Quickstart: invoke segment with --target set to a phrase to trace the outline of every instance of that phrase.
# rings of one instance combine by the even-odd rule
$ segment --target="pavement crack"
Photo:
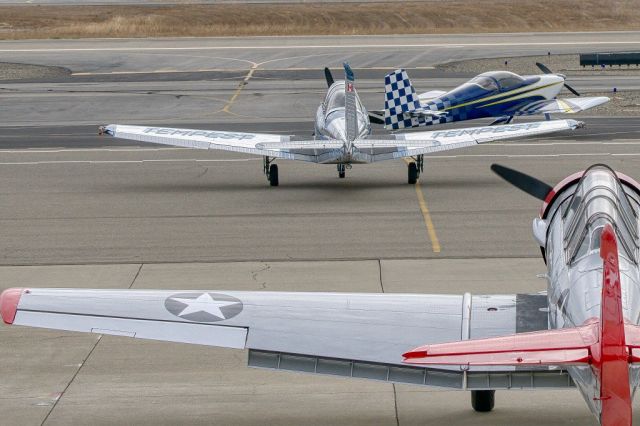
[[[205,176],[207,173],[209,169],[209,167],[205,166],[199,166],[204,169],[203,170],[203,171],[196,176],[197,179],[199,179]]]
[[[144,264],[145,263],[141,263],[138,270],[137,271],[135,275],[128,288],[129,289],[131,289],[133,286],[140,273],[142,268]]]
[[[251,276],[253,281],[260,284],[260,288],[264,290],[265,289],[267,288],[267,282],[265,281],[259,282],[258,279],[258,275],[263,272],[268,271],[272,268],[271,267],[270,265],[265,263],[263,268],[259,269],[255,271],[251,271]]]
[[[378,265],[379,281],[382,293],[385,293],[382,276],[381,259],[377,259]]]
[[[96,341],[91,349],[87,355],[83,360],[70,380],[63,390],[58,394],[53,403],[49,411],[41,423],[41,426],[45,424],[57,406],[60,401],[64,396],[88,360],[93,353],[100,342],[102,338],[102,335],[99,335]]]
[[[396,426],[398,426],[400,425],[398,412],[397,393],[396,388],[396,384],[394,383],[392,383],[394,398],[394,406],[395,412]]]

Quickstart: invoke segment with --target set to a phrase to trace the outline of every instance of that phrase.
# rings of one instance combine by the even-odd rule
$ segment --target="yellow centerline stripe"
[[[258,66],[256,63],[251,68],[248,73],[243,80],[238,86],[232,97],[229,100],[222,110],[222,111],[227,113],[231,113],[230,109],[233,104],[243,89],[247,84],[250,79],[251,79],[253,74],[256,70]]]
[[[441,253],[441,246],[438,239],[425,198],[419,181],[414,185],[420,209],[422,214],[429,238],[431,242],[432,248],[433,253]],[[404,160],[408,165],[411,161],[405,158]]]

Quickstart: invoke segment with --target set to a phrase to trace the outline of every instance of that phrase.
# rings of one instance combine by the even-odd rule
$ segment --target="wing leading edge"
[[[542,135],[567,130],[574,130],[583,126],[582,122],[571,120],[553,120],[545,121],[495,126],[488,126],[421,132],[399,133],[394,134],[396,141],[386,140],[373,140],[365,139],[354,142],[362,161],[371,162],[436,153],[473,146],[479,144],[501,140]]]
[[[114,124],[100,127],[100,134],[106,134],[117,138],[172,146],[206,150],[219,150],[310,162],[321,162],[338,155],[335,151],[343,146],[341,142],[329,140],[323,141],[301,141],[291,142],[289,136],[268,134],[218,131],[210,130],[136,126]]]

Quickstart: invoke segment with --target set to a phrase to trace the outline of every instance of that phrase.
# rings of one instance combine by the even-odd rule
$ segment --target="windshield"
[[[330,91],[327,96],[326,103],[326,107],[328,111],[338,108],[345,108],[345,95],[344,88],[339,86],[334,88],[335,90]]]
[[[489,91],[495,91],[499,89],[496,82],[493,78],[481,75],[476,77],[469,81],[470,84],[475,84],[479,86],[483,89]]]
[[[339,82],[331,87],[328,92],[325,99],[325,112],[328,113],[336,109],[345,108],[346,104],[345,93],[345,86],[343,81],[341,85]],[[362,111],[363,107],[360,101],[358,96],[356,95],[355,99],[357,111]]]
[[[493,83],[494,90],[498,89],[502,91],[506,91],[514,89],[519,87],[523,85],[525,81],[524,78],[514,73],[506,71],[492,71],[481,74],[471,81],[472,82],[477,79],[490,79]]]

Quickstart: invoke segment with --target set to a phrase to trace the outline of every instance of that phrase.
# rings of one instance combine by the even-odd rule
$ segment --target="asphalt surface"
[[[400,161],[353,167],[342,181],[332,166],[280,162],[280,188],[268,187],[259,157],[138,145],[96,135],[96,125],[117,122],[311,135],[312,118],[325,90],[321,69],[348,59],[357,70],[359,92],[372,110],[381,102],[380,77],[389,67],[406,66],[415,70],[415,85],[424,90],[453,86],[466,76],[442,76],[427,67],[446,60],[558,51],[571,52],[594,49],[601,42],[611,49],[640,48],[640,33],[599,34],[348,38],[225,39],[16,42],[0,42],[3,60],[69,67],[73,75],[55,81],[0,82],[0,288],[22,286],[241,289],[445,293],[540,292],[545,284],[535,276],[546,271],[529,229],[540,203],[503,182],[488,170],[494,161],[521,170],[553,184],[568,174],[600,161],[637,178],[640,155],[640,124],[636,117],[597,117],[597,110],[582,118],[588,127],[540,139],[486,145],[429,157],[419,187],[406,185],[406,165]],[[8,424],[212,424],[440,424],[585,424],[592,420],[578,392],[498,392],[496,411],[485,416],[472,412],[466,392],[437,392],[403,386],[247,370],[245,353],[234,351],[0,326],[3,358],[0,362],[0,418]],[[606,87],[611,83],[632,88],[640,83],[632,78],[612,82],[598,78],[572,82],[572,86]],[[425,198],[434,233],[428,233],[417,191]]]

